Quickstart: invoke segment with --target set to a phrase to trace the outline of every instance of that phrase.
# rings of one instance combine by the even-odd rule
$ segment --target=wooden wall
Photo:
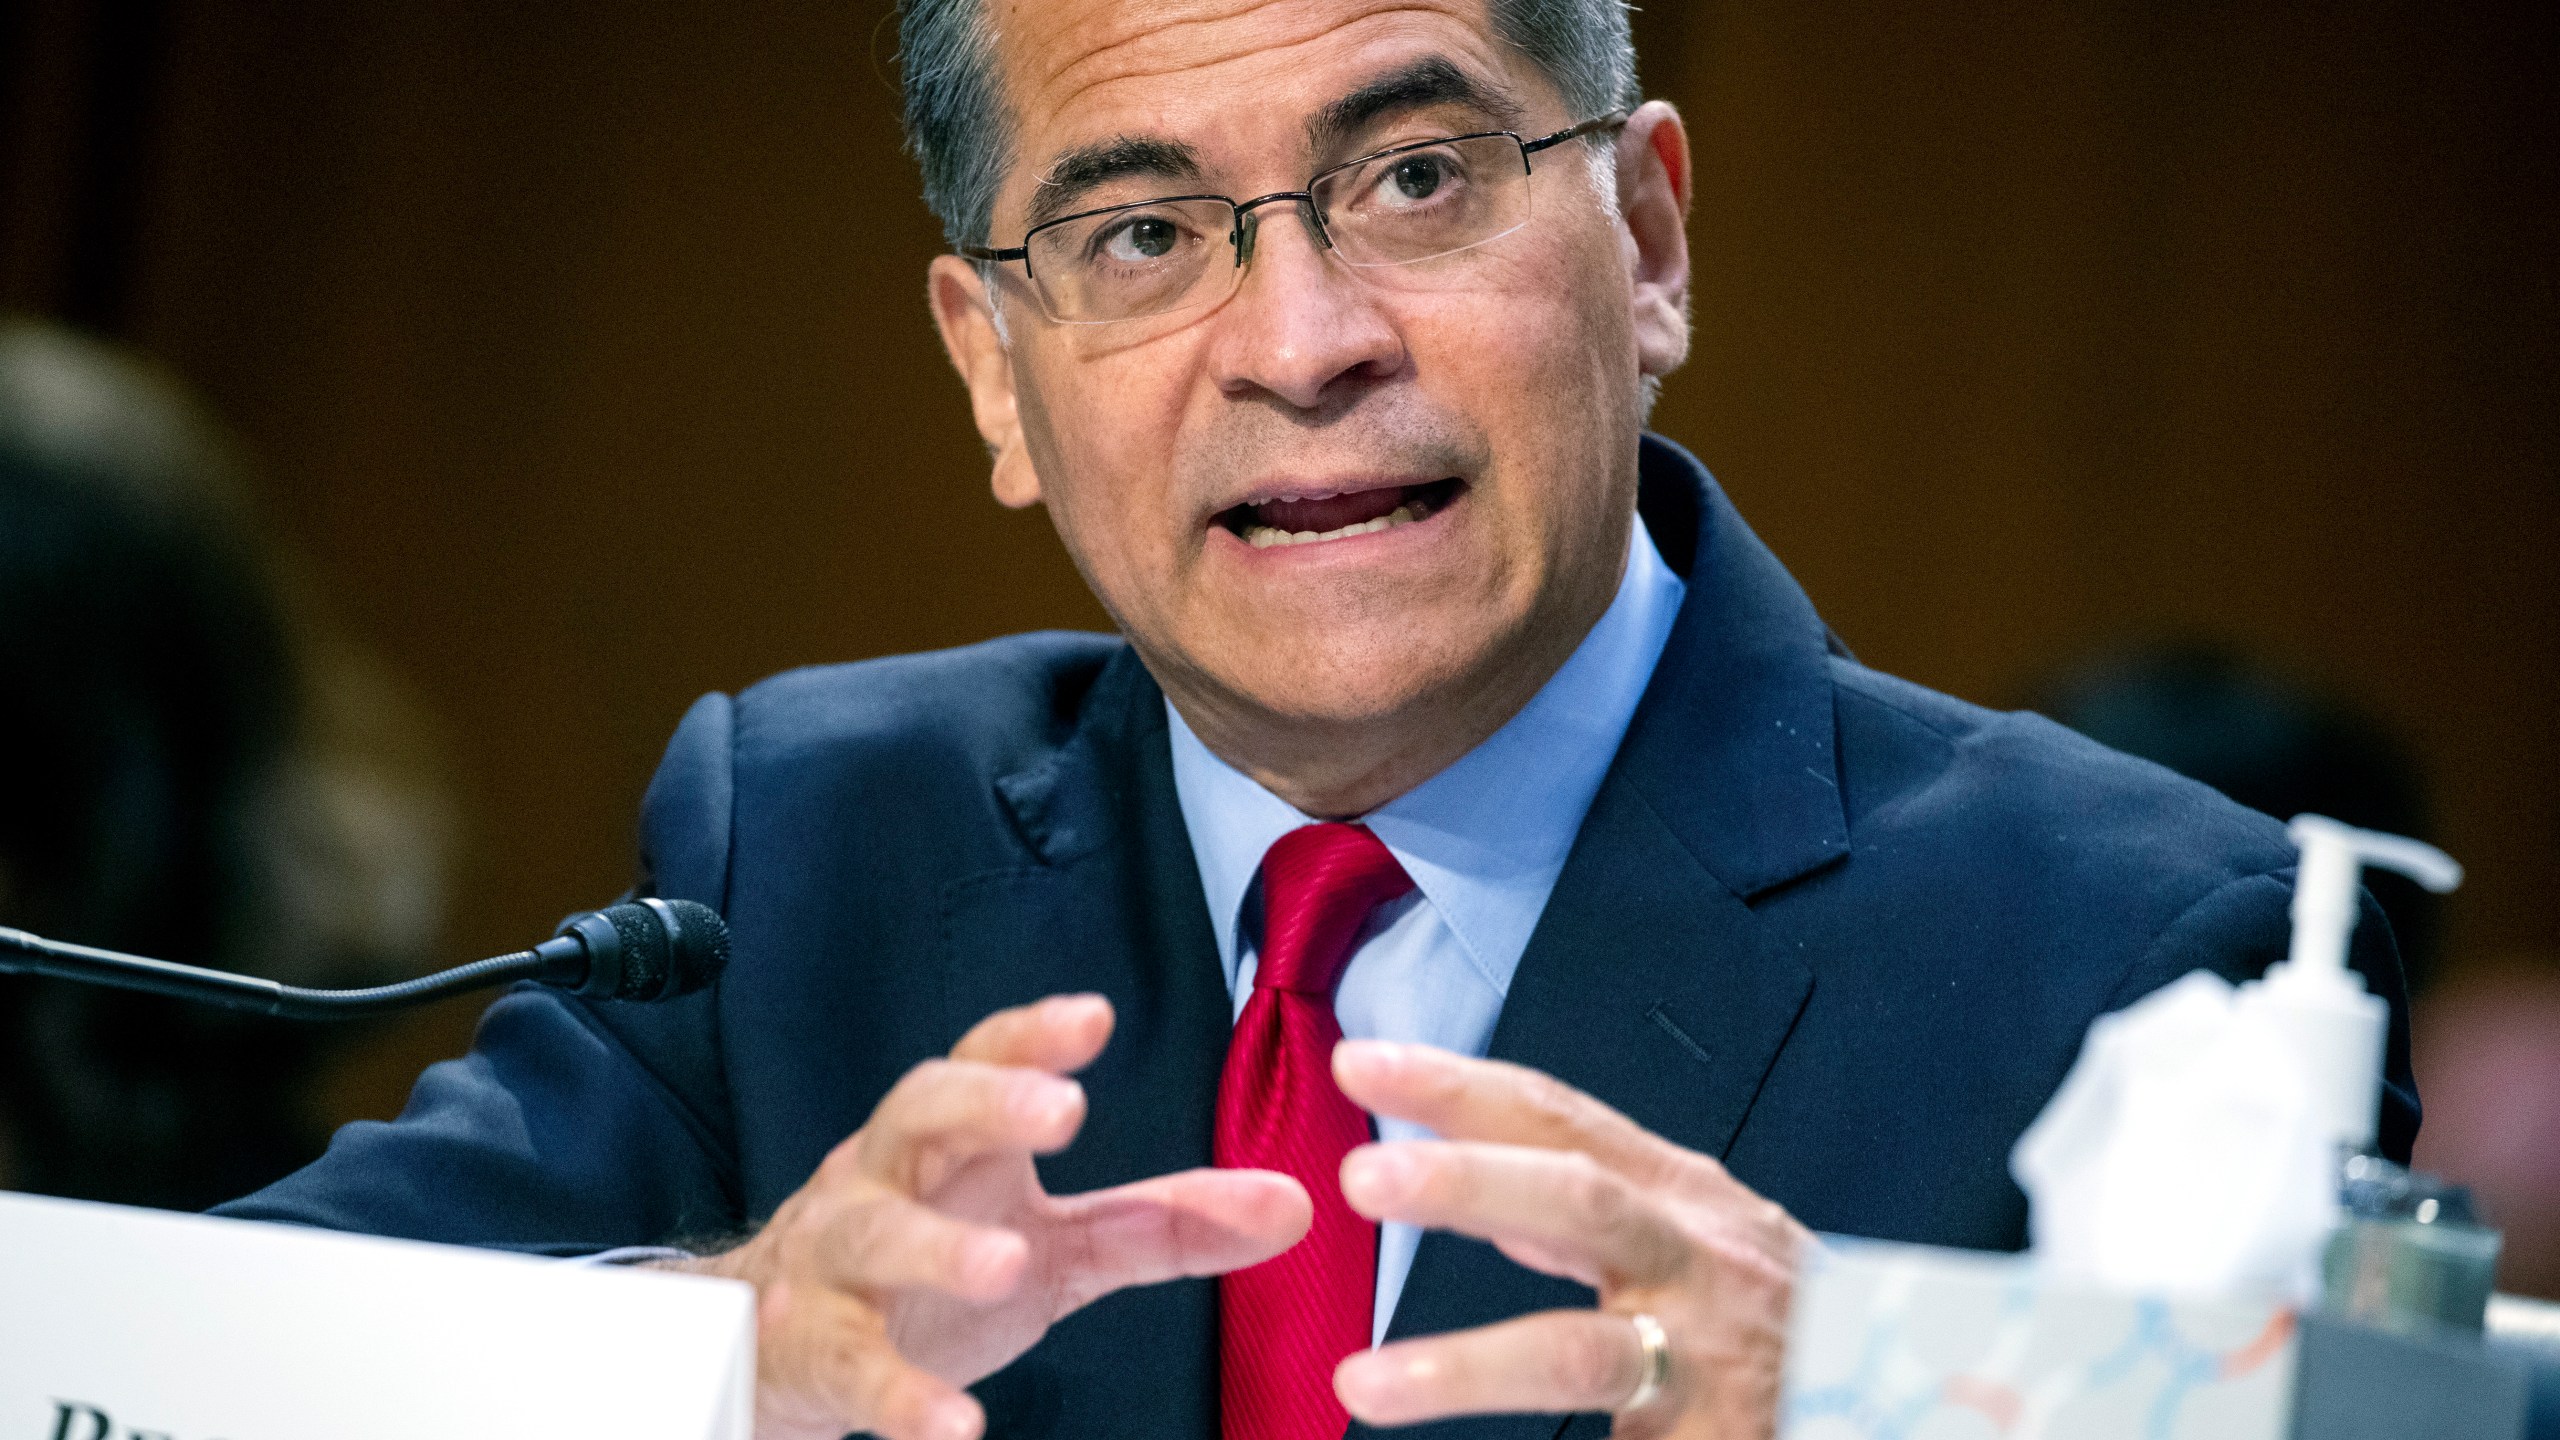
[[[511,948],[625,882],[633,807],[663,738],[691,698],[783,667],[1103,621],[1039,516],[1001,512],[924,310],[921,273],[938,240],[897,142],[888,4],[792,0],[353,4],[338,0],[23,0],[0,33],[0,303],[79,319],[140,343],[199,382],[264,460],[266,513],[350,623],[412,682],[447,735],[469,833],[446,949],[457,958]],[[1862,657],[1995,704],[2093,643],[2172,632],[2223,636],[2354,695],[2412,736],[2433,767],[2447,844],[2475,868],[2449,919],[2456,953],[2560,945],[2560,562],[2553,20],[2542,5],[2060,3],[1970,6],[1661,0],[1640,18],[1649,86],[1688,112],[1699,149],[1697,347],[1657,419],[1706,458]],[[346,1114],[389,1110],[419,1062],[461,1044],[467,1009],[404,1030],[340,1087]]]

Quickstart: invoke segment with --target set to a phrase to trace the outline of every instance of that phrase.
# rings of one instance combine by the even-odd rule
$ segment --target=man
[[[1041,504],[1126,638],[1048,636],[781,678],[688,714],[644,807],[647,883],[724,910],[737,956],[718,990],[688,1003],[628,1011],[528,993],[494,1006],[472,1058],[429,1073],[400,1123],[351,1129],[323,1162],[235,1213],[565,1253],[673,1240],[761,1291],[760,1425],[771,1434],[1309,1437],[1467,1415],[1448,1435],[1764,1435],[1772,1428],[1790,1275],[1811,1228],[2006,1247],[2024,1233],[2005,1153],[2064,1072],[2090,1019],[2196,966],[2250,972],[2282,946],[2288,853],[2272,823],[2031,719],[1993,716],[1858,668],[1692,459],[1641,431],[1650,395],[1686,351],[1688,142],[1671,108],[1639,99],[1617,0],[916,1],[903,32],[911,136],[959,254],[934,262],[930,298],[1008,505]],[[2388,1143],[2404,1151],[2416,1118],[2396,1037]],[[2397,994],[2386,938],[2362,956],[2376,987]]]

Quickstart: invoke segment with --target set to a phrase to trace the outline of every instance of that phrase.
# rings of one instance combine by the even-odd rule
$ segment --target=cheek
[[[1018,371],[1018,382],[1039,401],[1046,439],[1066,475],[1088,473],[1100,466],[1115,474],[1126,473],[1130,460],[1152,454],[1162,456],[1181,421],[1189,363],[1169,337],[1152,343],[1105,349],[1106,333],[1061,328],[1042,338],[1040,352]]]
[[[1633,443],[1642,385],[1632,327],[1623,297],[1604,272],[1585,284],[1558,283],[1559,274],[1590,273],[1590,247],[1557,245],[1506,263],[1500,285],[1423,297],[1409,311],[1419,382],[1445,405],[1471,417],[1487,437],[1508,481],[1492,497],[1506,510],[1524,510],[1523,523],[1554,524],[1560,509],[1581,501],[1548,482],[1554,477],[1588,472],[1593,457]]]
[[[1026,437],[1042,482],[1044,502],[1068,549],[1112,609],[1145,599],[1150,587],[1129,580],[1134,573],[1161,571],[1178,559],[1170,554],[1179,528],[1167,465],[1184,422],[1190,361],[1166,340],[1104,352],[1088,336],[1070,331],[1021,366],[1016,380],[1024,399]]]
[[[1632,392],[1637,374],[1628,278],[1617,243],[1617,225],[1575,195],[1576,204],[1541,212],[1527,228],[1487,248],[1445,291],[1416,294],[1418,327],[1433,332],[1428,347],[1447,370],[1517,387],[1501,394],[1499,411],[1536,417],[1541,424],[1588,419],[1587,411],[1561,402],[1586,398],[1613,387]],[[1558,175],[1559,187],[1578,178]]]

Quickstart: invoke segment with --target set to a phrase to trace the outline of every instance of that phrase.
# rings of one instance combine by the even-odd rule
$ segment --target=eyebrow
[[[1373,80],[1321,109],[1307,124],[1310,152],[1320,157],[1340,153],[1381,120],[1433,107],[1456,106],[1478,111],[1499,128],[1516,130],[1527,113],[1516,99],[1499,86],[1471,75],[1446,58],[1431,55]]]
[[[1187,145],[1157,138],[1121,136],[1068,150],[1054,161],[1039,180],[1027,211],[1027,228],[1033,228],[1072,212],[1078,202],[1102,185],[1125,177],[1142,176],[1196,183],[1203,173],[1195,152]]]
[[[1478,111],[1500,128],[1517,128],[1526,111],[1501,87],[1472,76],[1444,57],[1429,56],[1378,77],[1321,109],[1307,123],[1310,151],[1318,157],[1338,153],[1383,119],[1438,106],[1456,106]],[[1139,176],[1197,185],[1204,172],[1195,150],[1185,143],[1154,137],[1123,135],[1073,148],[1056,157],[1037,183],[1026,212],[1026,230],[1068,215],[1097,188],[1116,180]]]

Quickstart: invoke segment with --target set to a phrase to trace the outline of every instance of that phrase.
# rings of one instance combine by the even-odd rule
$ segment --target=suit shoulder
[[[644,882],[663,894],[685,896],[727,910],[741,846],[760,836],[781,835],[784,848],[806,850],[813,836],[839,835],[851,814],[931,816],[944,823],[924,828],[941,835],[1007,833],[993,811],[992,779],[1038,762],[1071,735],[1094,681],[1126,643],[1108,636],[1046,631],[967,647],[783,672],[730,697],[713,693],[696,702],[679,726],[642,802],[641,859]]]
[[[979,774],[1001,772],[1060,742],[1073,729],[1085,695],[1106,663],[1126,646],[1119,637],[1075,632],[1034,632],[951,649],[796,669],[777,674],[742,691],[735,701],[735,742],[741,763],[784,763],[850,748],[964,762],[962,768]]]
[[[2223,883],[2290,867],[2295,857],[2280,824],[2166,768],[2106,747],[2036,714],[1990,710],[1842,659],[1832,661],[1842,749],[1841,765],[1853,835],[1940,836],[1977,854],[2031,858],[2094,882],[2112,873],[2155,887],[2199,896]]]

